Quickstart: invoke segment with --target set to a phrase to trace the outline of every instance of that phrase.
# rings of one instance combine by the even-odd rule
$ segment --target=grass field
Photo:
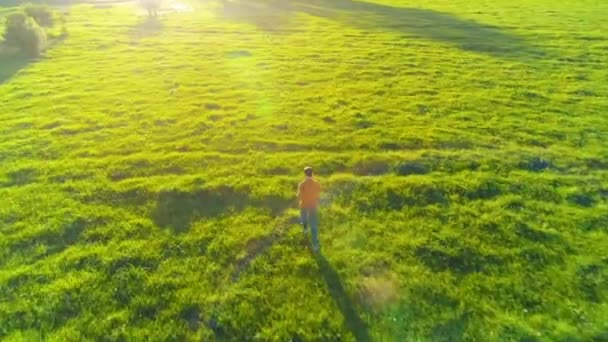
[[[166,3],[158,19],[147,19],[139,8],[129,4],[80,5],[71,7],[66,19],[69,36],[38,60],[0,58],[0,341],[133,341],[248,341],[608,341],[608,35],[608,2],[597,0],[382,0],[363,2],[344,0],[241,1]],[[321,254],[313,256],[298,226],[295,191],[305,165],[313,165],[324,190],[320,211]],[[0,6],[0,17],[16,9]]]

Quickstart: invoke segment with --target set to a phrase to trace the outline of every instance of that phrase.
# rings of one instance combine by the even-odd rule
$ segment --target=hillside
[[[149,340],[154,341],[322,341],[608,341],[608,37],[603,29],[608,21],[608,2],[528,0],[381,0],[366,2],[342,0],[166,2],[157,20],[130,4],[77,5],[66,16],[69,36],[37,60],[1,59],[0,82],[0,340],[17,341]],[[314,167],[323,190],[320,211],[321,254],[314,256],[297,223],[296,188],[306,165]],[[0,7],[0,17],[16,8]]]

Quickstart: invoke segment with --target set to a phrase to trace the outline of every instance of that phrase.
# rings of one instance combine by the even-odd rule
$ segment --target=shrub
[[[582,191],[577,191],[567,195],[567,200],[573,203],[583,207],[590,207],[594,205],[595,201],[595,200],[592,195],[586,192]]]
[[[552,166],[550,161],[537,156],[527,157],[519,162],[519,169],[527,170],[535,172],[539,172],[544,170]]]
[[[29,56],[36,57],[44,50],[46,43],[46,34],[42,28],[34,20],[23,13],[16,13],[9,16],[6,21],[5,26],[4,40],[7,44],[15,46],[21,49],[21,51]]]
[[[429,167],[423,163],[419,161],[405,161],[400,163],[395,166],[395,172],[399,175],[406,176],[404,175],[421,174],[425,174],[431,171],[430,170]]]
[[[23,13],[15,13],[10,15],[6,18],[5,25],[5,30],[3,38],[7,43],[12,43],[18,41],[19,39],[20,28],[24,27],[28,17]]]
[[[365,157],[357,161],[353,166],[352,170],[355,175],[363,176],[374,175],[380,175],[388,173],[390,169],[390,165],[388,161],[382,158],[376,157]]]
[[[44,27],[52,27],[54,23],[54,14],[51,8],[47,6],[41,5],[30,5],[25,6],[24,10],[25,14],[33,19],[39,26]]]

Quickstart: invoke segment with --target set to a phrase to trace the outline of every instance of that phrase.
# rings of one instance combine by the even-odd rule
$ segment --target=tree
[[[146,8],[150,17],[156,17],[158,14],[158,9],[160,8],[161,0],[140,0],[142,1],[142,5]]]
[[[32,57],[37,57],[44,50],[46,43],[46,34],[42,28],[37,24],[35,20],[24,13],[15,13],[8,16],[5,23],[5,28],[4,39],[7,44],[16,46],[24,53]]]

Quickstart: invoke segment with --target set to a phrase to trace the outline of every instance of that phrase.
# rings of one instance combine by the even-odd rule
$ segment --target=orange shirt
[[[298,196],[299,200],[300,208],[315,208],[320,194],[320,184],[312,178],[307,178],[299,184],[298,191]]]

